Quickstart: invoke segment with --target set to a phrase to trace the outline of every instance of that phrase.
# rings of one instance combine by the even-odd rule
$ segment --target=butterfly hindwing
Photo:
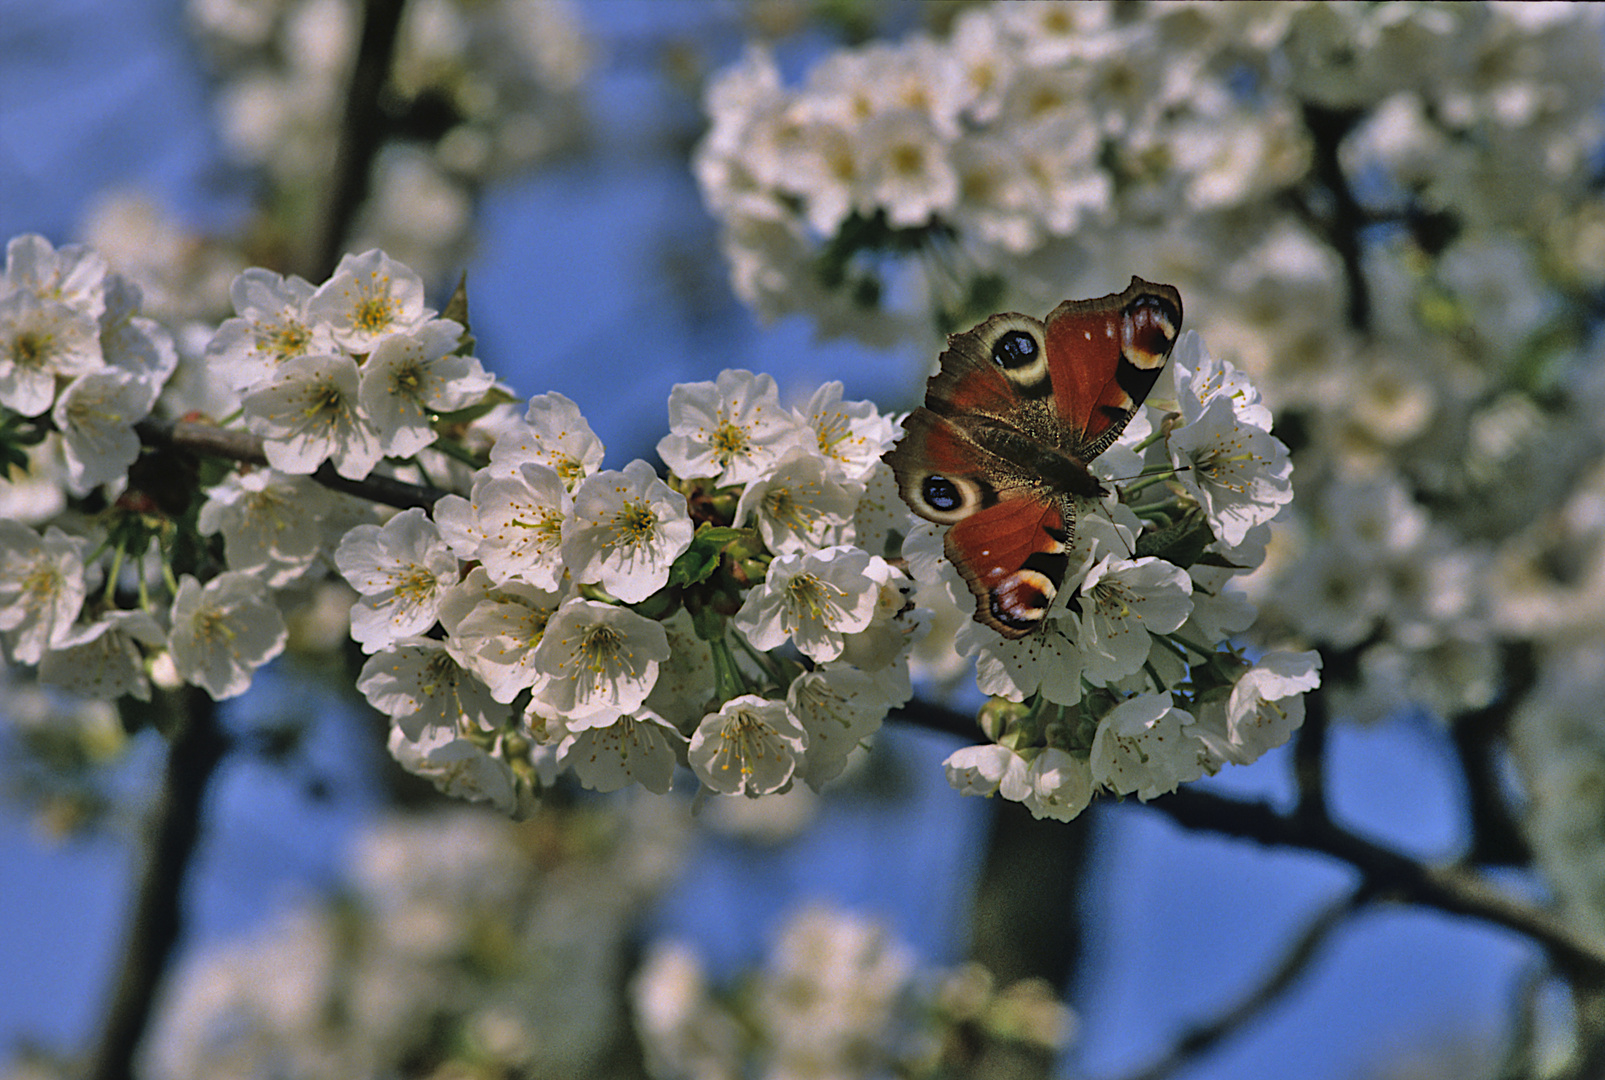
[[[944,550],[963,575],[977,601],[976,618],[1008,637],[1025,636],[1043,620],[1063,581],[1068,559],[1068,543],[1073,521],[1065,521],[1065,509],[1019,490],[953,525],[944,540]]]
[[[977,598],[976,619],[1015,639],[1039,626],[1064,579],[1077,499],[1096,497],[1105,491],[1087,464],[1114,441],[1154,385],[1179,332],[1183,308],[1178,290],[1133,278],[1126,291],[1097,299],[1061,303],[1045,321],[1014,313],[994,315],[964,333],[952,335],[927,388],[925,405],[906,418],[904,438],[884,457],[896,473],[902,497],[919,516],[950,528],[943,546]]]

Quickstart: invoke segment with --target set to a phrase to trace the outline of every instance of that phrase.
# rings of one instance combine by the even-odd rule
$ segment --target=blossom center
[[[303,354],[309,346],[312,335],[308,328],[298,323],[286,323],[267,336],[265,342],[280,359],[285,359]]]
[[[581,639],[576,655],[577,664],[596,675],[626,667],[630,655],[625,638],[612,626],[600,625],[589,628]]]
[[[795,576],[786,584],[785,591],[789,606],[793,612],[805,613],[815,621],[822,621],[829,605],[843,596],[845,592],[812,574],[803,573]]]
[[[572,456],[564,454],[553,455],[551,466],[563,481],[566,487],[572,488],[576,482],[584,477],[584,466],[582,462]]]
[[[745,454],[749,448],[749,441],[745,429],[727,420],[714,433],[711,440],[711,445],[722,463],[726,464],[734,458]]]
[[[627,503],[616,514],[613,522],[617,537],[616,544],[621,546],[639,547],[649,542],[655,534],[658,521],[657,516],[648,503],[643,501]]]
[[[13,340],[12,349],[12,357],[15,363],[22,367],[34,368],[43,367],[51,349],[51,335],[33,330],[20,332]]]
[[[720,731],[719,770],[728,771],[734,763],[744,777],[751,777],[754,771],[752,761],[754,755],[762,753],[762,744],[765,727],[756,717],[745,711],[737,711]]]
[[[368,334],[376,334],[391,326],[400,305],[385,292],[374,290],[365,290],[353,310],[353,323],[358,330]]]

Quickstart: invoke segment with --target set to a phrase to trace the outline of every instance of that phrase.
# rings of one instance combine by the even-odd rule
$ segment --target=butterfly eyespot
[[[921,487],[922,498],[932,508],[939,511],[950,511],[958,508],[962,501],[961,495],[956,485],[951,481],[939,475],[930,475],[925,478]]]
[[[1002,335],[993,345],[992,360],[1005,370],[1028,366],[1036,361],[1039,350],[1036,340],[1029,334],[1020,330],[1013,330]]]

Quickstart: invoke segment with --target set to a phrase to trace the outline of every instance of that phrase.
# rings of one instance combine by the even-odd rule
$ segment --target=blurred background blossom
[[[1295,493],[1245,591],[1260,612],[1246,647],[1320,650],[1324,677],[1296,749],[1194,786],[1321,814],[1423,861],[1447,861],[1551,913],[1568,934],[1605,950],[1605,685],[1600,318],[1605,287],[1604,9],[1588,4],[1196,4],[556,3],[549,0],[214,0],[0,6],[0,223],[91,246],[143,292],[142,313],[173,331],[178,401],[218,417],[236,406],[196,371],[245,266],[325,280],[342,254],[377,247],[419,272],[437,309],[466,270],[478,353],[517,397],[564,392],[617,454],[646,455],[667,429],[667,388],[736,367],[771,372],[794,407],[830,378],[887,411],[913,406],[944,336],[1001,309],[1034,312],[1117,288],[1133,273],[1175,285],[1208,349],[1249,373],[1292,456]],[[1181,834],[1153,812],[1109,804],[1072,825],[1024,820],[1000,801],[959,800],[938,776],[950,739],[891,725],[831,788],[690,807],[670,796],[607,802],[560,792],[522,823],[454,805],[388,764],[381,728],[350,691],[347,586],[316,574],[281,596],[287,651],[223,716],[229,760],[206,808],[179,957],[138,1058],[141,1075],[1131,1075],[1361,1077],[1596,1076],[1605,1065],[1597,985],[1558,958],[1551,941],[1372,902],[1385,875]],[[11,668],[3,692],[9,872],[6,1022],[15,1076],[69,1075],[95,1040],[163,743],[155,718],[66,695]],[[7,518],[42,523],[65,510],[50,460],[0,485]],[[962,657],[922,643],[918,700],[974,710]],[[938,642],[969,619],[937,590],[921,590]],[[1234,832],[1158,800],[1180,824]],[[1223,1041],[1184,1037],[1214,1019]],[[329,510],[336,531],[367,519]]]

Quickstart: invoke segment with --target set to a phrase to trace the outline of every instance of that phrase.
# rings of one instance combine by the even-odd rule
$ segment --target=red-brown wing
[[[1064,578],[1076,496],[1089,497],[1102,489],[1085,465],[1115,439],[1151,389],[1176,339],[1182,316],[1180,294],[1170,286],[1150,284],[1134,277],[1126,291],[1097,299],[1061,303],[1045,323],[1016,313],[994,315],[966,333],[952,335],[927,388],[926,404],[906,418],[904,438],[884,458],[894,469],[902,497],[918,515],[949,528],[944,550],[966,580],[978,603],[975,618],[1011,638],[1023,637],[1039,626]]]
[[[944,542],[945,553],[963,575],[978,603],[975,618],[1009,638],[1021,638],[1037,628],[1045,617],[1066,574],[1068,536],[1073,523],[1066,521],[1059,507],[1020,491],[974,513],[950,527]]]
[[[1180,332],[1183,311],[1179,292],[1172,286],[1153,284],[1134,277],[1125,292],[1096,299],[1061,303],[1046,319],[1047,366],[1056,413],[1065,424],[1070,438],[1063,446],[1087,462],[1114,441],[1154,385]]]

